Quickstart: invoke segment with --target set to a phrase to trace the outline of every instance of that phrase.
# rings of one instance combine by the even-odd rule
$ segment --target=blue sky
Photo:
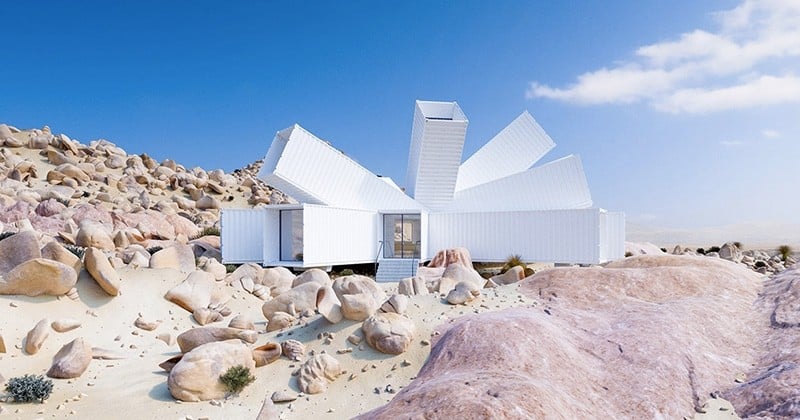
[[[573,153],[581,155],[596,205],[626,212],[631,221],[670,227],[692,227],[743,222],[800,223],[800,164],[800,6],[796,0],[688,1],[684,2],[646,1],[562,2],[274,2],[144,1],[130,2],[0,2],[5,34],[2,38],[0,121],[23,128],[47,126],[84,142],[105,137],[132,153],[146,152],[158,159],[173,158],[188,166],[233,170],[263,156],[275,132],[297,122],[376,172],[403,182],[415,99],[457,100],[469,119],[465,158],[527,108],[558,144],[545,161]]]

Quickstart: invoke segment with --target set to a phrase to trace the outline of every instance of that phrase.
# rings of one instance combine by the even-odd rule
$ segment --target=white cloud
[[[764,129],[762,132],[762,136],[768,138],[778,138],[782,137],[782,134],[778,131],[770,129]]]
[[[563,88],[552,87],[540,82],[531,82],[526,93],[527,98],[545,98],[584,105],[646,102],[658,110],[673,113],[707,113],[735,109],[800,102],[800,78],[790,73],[777,74],[774,68],[796,68],[800,63],[800,0],[746,0],[735,8],[715,14],[720,25],[717,31],[696,30],[682,34],[677,39],[643,46],[636,50],[634,59],[611,68],[604,68],[579,75],[575,83]]]

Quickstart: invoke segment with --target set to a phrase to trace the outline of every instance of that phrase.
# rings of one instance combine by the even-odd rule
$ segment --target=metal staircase
[[[416,275],[420,260],[417,258],[411,258],[407,259],[403,258],[387,258],[378,261],[378,268],[376,274],[376,281],[381,282],[395,282],[405,278],[412,277]]]

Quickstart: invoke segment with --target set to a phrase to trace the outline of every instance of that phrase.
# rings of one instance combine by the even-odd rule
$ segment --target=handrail
[[[379,243],[377,254],[375,259],[374,268],[375,274],[377,278],[378,263],[384,244],[384,240],[381,240],[377,242]]]

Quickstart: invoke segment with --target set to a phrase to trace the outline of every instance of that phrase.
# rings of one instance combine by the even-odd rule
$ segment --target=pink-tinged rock
[[[219,377],[232,367],[240,365],[253,371],[255,366],[251,350],[239,340],[213,342],[202,345],[185,354],[170,370],[167,385],[172,396],[179,400],[189,402],[205,401],[215,399],[223,399],[226,395],[227,390]]]
[[[415,326],[412,320],[402,315],[392,312],[389,313],[379,312],[365,320],[361,328],[369,345],[382,353],[391,354],[401,354],[407,350],[414,337],[415,330]]]
[[[300,390],[308,394],[316,394],[326,392],[329,381],[332,381],[342,374],[342,369],[340,363],[333,357],[327,354],[318,354],[306,361],[301,368],[297,379]]]
[[[38,204],[35,209],[35,213],[40,216],[49,217],[61,214],[66,208],[65,205],[51,198],[43,201]]]
[[[199,308],[217,307],[227,302],[230,298],[230,293],[217,282],[211,274],[201,271],[195,271],[188,275],[185,280],[171,289],[165,294],[165,298],[192,313]]]
[[[35,231],[21,231],[0,241],[0,275],[6,274],[14,268],[24,262],[37,258],[41,258],[41,253],[39,243]]]
[[[72,220],[79,225],[85,220],[92,221],[107,226],[112,226],[113,223],[111,213],[99,204],[95,205],[87,204],[77,204],[72,215]]]
[[[194,254],[190,246],[176,243],[171,246],[165,248],[154,253],[150,259],[150,268],[170,268],[178,270],[185,273],[190,273],[196,270]]]
[[[322,287],[323,286],[327,286],[331,284],[331,280],[329,275],[324,271],[316,268],[312,268],[303,272],[295,278],[292,284],[293,288],[304,284],[313,282],[318,284]]]
[[[47,377],[62,379],[70,379],[80,377],[87,369],[92,359],[92,347],[82,338],[78,338],[63,346],[53,358],[53,362],[47,373]]]
[[[189,238],[196,236],[201,232],[201,229],[197,226],[190,220],[178,214],[168,214],[164,217],[168,223],[173,226],[176,235],[184,235]]]
[[[87,220],[85,220],[80,223],[80,227],[75,237],[75,242],[77,246],[86,247],[92,247],[107,251],[114,250],[115,248],[110,232],[106,226],[98,223]]]
[[[469,268],[473,267],[472,260],[469,251],[465,248],[452,248],[454,249],[439,250],[428,265],[428,267],[434,268],[435,267],[446,267],[452,264],[459,264]]]
[[[60,262],[42,258],[37,258],[27,261],[17,266],[4,276],[0,278],[0,295],[19,295],[36,296],[43,295],[60,296],[69,292],[76,284],[78,276],[73,268]]]
[[[751,307],[761,286],[759,276],[726,260],[665,255],[636,257],[609,264],[607,268],[570,268],[545,270],[520,282],[520,291],[541,301],[540,305],[462,317],[438,330],[442,332],[416,379],[397,394],[388,405],[364,414],[359,418],[423,418],[435,413],[436,418],[545,418],[555,415],[566,418],[679,418],[692,415],[712,392],[730,386],[736,374],[751,367],[758,357],[753,348],[768,326]]]
[[[101,250],[90,247],[85,250],[84,262],[86,269],[99,286],[110,296],[118,296],[121,285],[121,278],[114,268],[105,254]]]
[[[73,268],[77,274],[80,272],[82,267],[82,262],[78,257],[56,241],[51,241],[44,246],[41,250],[42,257],[51,260],[60,262]]]
[[[186,353],[206,343],[237,339],[251,344],[255,343],[258,337],[258,333],[253,330],[245,330],[227,327],[201,327],[190,329],[184,332],[177,337],[177,342],[182,352]]]

